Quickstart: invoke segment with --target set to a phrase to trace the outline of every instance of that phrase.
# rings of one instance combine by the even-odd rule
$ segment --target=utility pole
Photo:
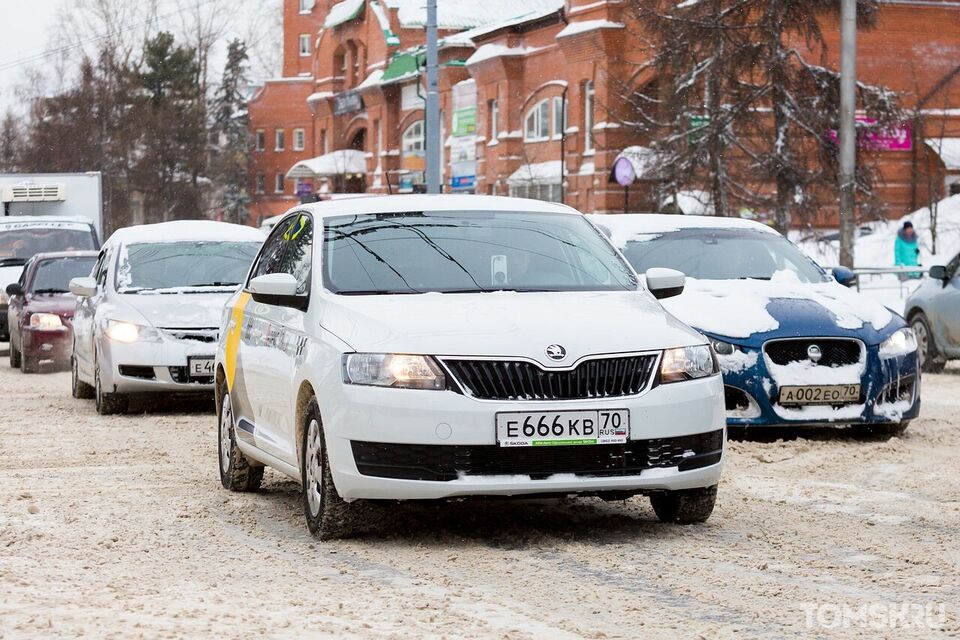
[[[855,124],[856,86],[856,0],[841,0],[841,52],[839,141],[840,147],[839,206],[840,246],[839,265],[852,268],[854,264],[855,212],[856,135]]]
[[[437,0],[427,0],[426,53],[427,83],[426,110],[426,181],[427,193],[436,194],[441,193],[441,183],[440,179],[442,158],[441,151],[438,76],[437,23]]]

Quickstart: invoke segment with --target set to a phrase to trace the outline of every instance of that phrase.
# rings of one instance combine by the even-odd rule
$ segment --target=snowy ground
[[[221,490],[217,476],[215,419],[206,407],[187,406],[139,415],[98,418],[91,402],[71,399],[66,372],[24,376],[2,363],[0,373],[5,408],[0,419],[0,638],[87,637],[344,637],[659,638],[958,637],[960,621],[960,367],[924,379],[922,415],[901,438],[861,440],[821,431],[782,441],[733,441],[716,513],[705,526],[686,527],[659,525],[644,498],[606,504],[593,498],[553,502],[481,501],[435,507],[394,507],[378,529],[358,539],[320,544],[306,533],[295,484],[268,470],[262,492],[243,496]]]

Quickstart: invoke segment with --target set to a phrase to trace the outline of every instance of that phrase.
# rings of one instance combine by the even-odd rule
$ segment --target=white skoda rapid
[[[266,464],[302,482],[304,511],[310,531],[323,539],[348,534],[357,523],[355,500],[439,499],[481,495],[586,494],[615,499],[647,493],[660,520],[683,523],[704,521],[713,510],[725,445],[723,387],[714,355],[705,338],[664,312],[655,298],[680,294],[685,278],[677,270],[651,269],[644,289],[627,263],[590,222],[570,207],[528,200],[482,196],[409,195],[307,204],[290,211],[273,229],[256,258],[244,286],[228,302],[217,353],[216,392],[218,401],[220,477],[227,490],[257,490]]]
[[[73,395],[78,398],[95,398],[99,414],[125,412],[131,394],[211,392],[213,388],[214,356],[224,304],[244,279],[264,236],[253,228],[213,221],[179,221],[125,228],[115,232],[101,250],[90,277],[72,279],[69,290],[78,296],[73,322],[74,344],[71,363]]]

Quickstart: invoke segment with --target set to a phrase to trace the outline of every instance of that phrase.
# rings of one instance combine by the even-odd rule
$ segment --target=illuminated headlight
[[[906,327],[898,330],[890,336],[880,345],[879,354],[881,358],[887,358],[905,355],[916,351],[917,347],[917,342],[913,329]]]
[[[63,324],[59,315],[47,313],[35,313],[30,316],[30,327],[34,329],[47,330],[53,330],[62,328]]]
[[[719,369],[711,349],[709,345],[692,346],[664,350],[660,368],[660,378],[662,383],[669,383],[706,377],[717,373]]]
[[[106,335],[112,340],[122,343],[131,343],[139,341],[154,341],[158,339],[159,335],[155,329],[124,321],[108,320],[105,331]]]
[[[343,356],[343,381],[348,384],[414,389],[446,389],[446,382],[443,372],[433,359],[427,356],[395,354],[363,353],[354,353]]]

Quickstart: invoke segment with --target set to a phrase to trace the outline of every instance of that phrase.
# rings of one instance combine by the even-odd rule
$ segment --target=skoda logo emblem
[[[820,347],[816,344],[812,344],[808,346],[807,351],[808,358],[814,363],[818,363],[822,357],[822,351]]]
[[[564,347],[558,344],[552,344],[547,346],[545,350],[547,356],[553,360],[563,360],[566,356],[566,351]]]

